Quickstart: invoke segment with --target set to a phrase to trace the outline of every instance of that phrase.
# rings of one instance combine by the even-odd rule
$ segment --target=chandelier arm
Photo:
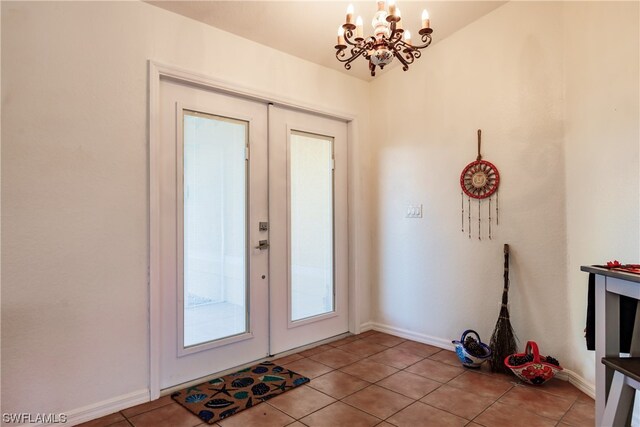
[[[376,39],[372,36],[370,37],[369,37],[363,41],[361,47],[364,49],[372,49],[375,43],[376,43]]]
[[[413,46],[414,48],[419,49],[423,49],[427,47],[431,44],[432,39],[430,34],[423,34],[421,38],[424,43],[425,44]]]
[[[404,51],[405,55],[405,58],[409,64],[412,64],[417,57],[419,57],[420,56],[415,54],[420,52],[412,50],[406,50]]]
[[[394,55],[403,65],[403,71],[407,71],[409,67],[409,63],[407,61],[400,52],[399,52],[394,48],[392,51]]]
[[[390,38],[387,42],[390,47],[394,47],[397,43],[402,42],[402,33],[396,33],[397,35],[392,39]]]
[[[394,44],[393,49],[396,51],[400,52],[404,49],[413,49],[413,47],[402,40],[401,40]]]
[[[416,57],[414,56],[413,52],[409,50],[405,50],[403,53],[405,54],[404,57],[408,64],[412,64],[414,61]]]
[[[346,59],[341,59],[337,57],[338,61],[344,63],[345,65],[344,64],[345,69],[350,70],[351,68],[351,62],[352,62],[357,58],[361,56],[367,51],[366,46],[367,45],[363,45],[363,47],[359,49],[355,49],[357,48],[352,49],[352,56]]]
[[[399,31],[395,29],[395,25],[394,24],[394,29],[388,39],[388,44],[392,46],[399,42],[403,41],[402,40],[403,31],[401,30]]]
[[[357,58],[362,55],[365,51],[364,50],[360,50],[356,55],[352,56],[349,60],[345,62],[345,66],[344,64],[345,69],[350,70],[351,68],[351,62],[352,62]]]
[[[402,35],[403,31],[398,29],[397,28],[396,22],[392,22],[391,25],[391,33],[388,38],[388,43],[391,45],[395,44],[398,41],[402,39]]]
[[[354,58],[359,56],[371,49],[371,45],[368,41],[367,43],[363,43],[354,47],[350,49],[351,56],[348,58],[344,58],[345,54],[346,48],[336,51],[336,57],[339,61],[344,63],[349,62]]]
[[[431,38],[429,36],[429,38],[425,44],[421,45],[410,45],[403,41],[398,42],[399,45],[400,43],[403,47],[408,48],[415,52],[419,54],[419,55],[415,57],[421,57],[421,52],[418,50],[423,49],[429,46],[431,42]]]
[[[394,50],[401,56],[401,52],[405,54],[404,58],[405,58],[408,64],[412,64],[416,58],[421,57],[421,52],[411,45],[403,41],[399,43],[396,48],[394,45]]]
[[[352,39],[354,34],[352,30],[348,29],[347,29],[344,34],[344,39],[347,44],[353,46],[359,46],[361,42],[361,40],[356,39]]]
[[[371,40],[367,40],[366,42],[362,42],[357,45],[354,45],[350,50],[351,57],[345,58],[346,54],[347,46],[337,49],[336,54],[336,59],[340,62],[345,63],[345,68],[350,70],[351,66],[350,63],[356,58],[364,54],[365,58],[369,59],[366,53],[371,47]]]

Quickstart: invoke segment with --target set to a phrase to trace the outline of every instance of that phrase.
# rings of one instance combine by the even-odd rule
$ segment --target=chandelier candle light
[[[347,70],[351,70],[351,63],[357,58],[362,56],[369,61],[369,68],[371,76],[375,76],[376,66],[382,69],[392,61],[395,56],[402,63],[404,72],[408,70],[409,66],[417,58],[421,56],[420,50],[429,46],[432,40],[429,16],[425,8],[422,13],[422,27],[418,33],[420,35],[422,44],[414,45],[411,39],[411,32],[403,30],[401,12],[394,0],[388,0],[388,13],[385,6],[385,1],[377,1],[378,9],[372,21],[375,35],[363,38],[363,20],[359,15],[354,23],[354,7],[350,4],[347,9],[346,22],[338,30],[338,38],[336,47],[336,58],[343,63]]]

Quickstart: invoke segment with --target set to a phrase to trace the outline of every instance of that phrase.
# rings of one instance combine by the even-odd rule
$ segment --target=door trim
[[[358,137],[358,119],[356,115],[339,111],[333,111],[324,107],[302,102],[283,96],[270,93],[212,77],[155,61],[149,59],[148,64],[149,170],[149,252],[148,267],[149,309],[149,385],[150,401],[160,397],[161,311],[160,268],[160,175],[159,150],[161,133],[160,128],[160,82],[163,78],[194,85],[220,93],[227,94],[268,104],[272,104],[336,119],[347,121],[348,130],[347,142],[351,154],[354,142]],[[351,226],[356,224],[352,208],[354,201],[352,185],[348,189],[349,259],[348,291],[349,299],[349,330],[353,333],[359,333],[360,329],[359,318],[358,295],[364,292],[364,284],[360,277],[363,267],[355,259],[356,247],[355,228]],[[353,155],[349,154],[348,183],[354,183],[355,164]]]

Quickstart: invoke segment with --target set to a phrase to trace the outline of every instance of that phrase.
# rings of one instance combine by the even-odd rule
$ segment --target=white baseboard
[[[368,322],[360,327],[363,328],[367,325],[368,329],[372,329],[377,331],[423,343],[426,344],[453,351],[455,347],[450,339],[444,339],[423,334],[404,329],[391,326],[375,322]]]
[[[136,405],[150,401],[150,394],[149,389],[144,389],[115,397],[99,402],[82,407],[59,413],[66,415],[66,422],[54,424],[48,423],[39,423],[21,424],[25,426],[29,425],[44,426],[73,426],[105,416]]]
[[[373,329],[373,322],[369,322],[371,321],[360,324],[359,333],[365,332]]]
[[[89,405],[66,412],[67,418],[68,416],[66,425],[73,426],[88,421],[143,403],[150,401],[150,393],[148,388],[133,392]],[[53,424],[40,424],[43,425],[55,425]]]
[[[146,402],[150,401],[150,394],[148,389],[143,389],[138,391],[119,396],[80,408],[65,412],[68,418],[66,425],[73,426],[88,421]],[[452,351],[454,350],[454,346],[449,339],[439,338],[420,333],[375,322],[367,322],[360,325],[360,331],[364,332],[369,330],[373,330],[408,339]],[[566,369],[558,374],[557,378],[568,381],[581,391],[593,398],[595,397],[595,389],[594,385],[590,383],[573,371]],[[39,424],[42,426],[48,426],[54,424]]]
[[[431,336],[391,326],[375,322],[368,322],[361,325],[361,330],[364,331],[372,329],[377,331],[431,345],[453,351],[455,347],[450,340]],[[595,398],[595,386],[587,381],[576,373],[567,369],[565,369],[556,375],[557,378],[569,382],[581,391],[592,398]]]
[[[559,373],[566,377],[566,379],[557,374],[558,378],[567,380],[573,385],[581,391],[591,397],[595,399],[595,385],[588,382],[583,378],[576,373],[568,369],[564,369],[563,371]]]

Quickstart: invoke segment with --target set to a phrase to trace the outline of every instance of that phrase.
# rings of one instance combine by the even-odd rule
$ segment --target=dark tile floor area
[[[594,401],[569,383],[555,379],[542,386],[536,387],[524,384],[512,376],[491,373],[485,365],[479,371],[462,368],[454,352],[378,332],[369,331],[362,334],[323,345],[278,359],[278,363],[313,379],[310,383],[214,424],[221,427],[342,426],[356,427],[476,426],[494,427],[537,426],[591,426],[595,424]],[[184,427],[205,426],[201,420],[166,396],[157,400],[140,405],[82,424],[86,427]]]

